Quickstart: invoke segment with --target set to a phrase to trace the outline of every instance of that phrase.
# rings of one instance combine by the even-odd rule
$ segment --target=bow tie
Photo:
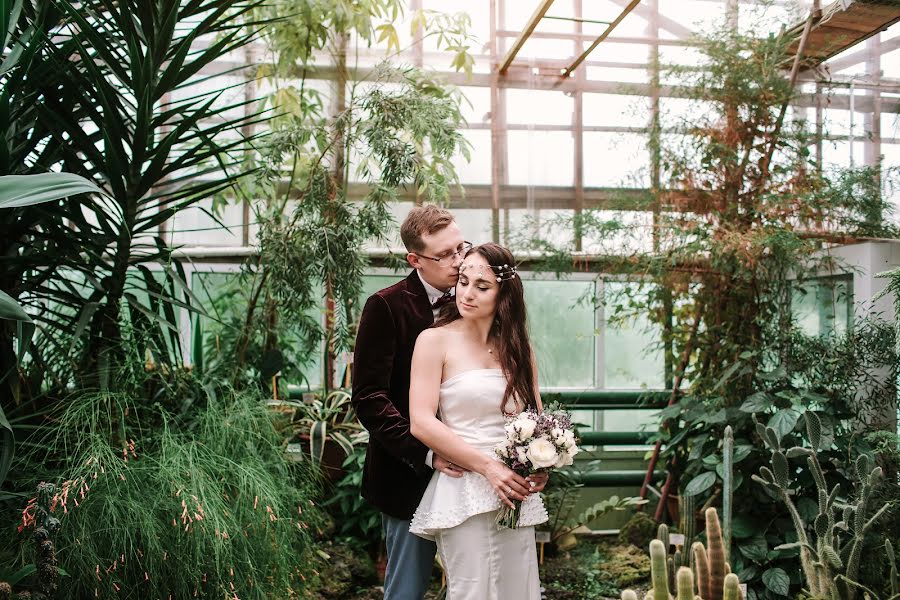
[[[432,309],[436,310],[441,308],[445,305],[455,301],[455,296],[448,290],[432,304]]]

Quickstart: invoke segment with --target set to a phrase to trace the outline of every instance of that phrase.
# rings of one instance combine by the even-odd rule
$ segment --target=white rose
[[[527,457],[531,462],[532,466],[537,469],[552,467],[555,465],[559,458],[555,445],[542,436],[529,443],[527,453]]]
[[[577,446],[573,444],[566,449],[566,454],[571,457],[574,457],[580,450]]]
[[[508,458],[509,456],[508,448],[505,442],[500,444],[495,447],[495,451],[499,456],[503,457]]]
[[[529,418],[525,417],[521,417],[516,419],[513,424],[518,433],[518,438],[521,442],[531,438],[535,430],[536,422]]]
[[[506,425],[505,424],[504,429],[506,433],[507,439],[511,440],[515,440],[517,437],[517,433],[515,427],[513,423],[510,423]]]
[[[571,455],[565,452],[561,453],[558,460],[553,466],[557,468],[561,468],[573,464],[574,461]]]
[[[567,448],[574,447],[576,442],[575,441],[575,434],[570,430],[566,430],[563,437],[564,444]]]
[[[551,434],[552,438],[558,442],[562,439],[564,439],[564,431],[559,428],[554,428],[551,430]]]

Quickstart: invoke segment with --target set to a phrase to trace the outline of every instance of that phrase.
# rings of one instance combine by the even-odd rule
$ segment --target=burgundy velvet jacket
[[[417,272],[413,271],[407,278],[372,295],[367,301],[362,313],[355,344],[352,402],[362,423],[370,433],[362,484],[362,496],[382,512],[399,519],[411,519],[433,472],[425,463],[428,448],[410,434],[409,397],[411,361],[416,339],[421,332],[433,324],[433,315],[427,294]]]

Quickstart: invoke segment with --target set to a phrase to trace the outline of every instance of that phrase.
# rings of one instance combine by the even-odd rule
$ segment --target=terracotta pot
[[[320,468],[322,472],[330,482],[334,483],[340,480],[346,473],[342,465],[347,456],[341,446],[328,438],[325,443]],[[302,434],[297,436],[303,446],[304,458],[308,459],[310,455],[310,438],[307,434]]]

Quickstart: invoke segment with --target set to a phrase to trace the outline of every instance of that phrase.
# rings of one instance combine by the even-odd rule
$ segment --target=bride
[[[524,292],[511,252],[496,244],[488,243],[469,250],[461,266],[456,291],[456,303],[449,313],[418,337],[413,355],[410,391],[410,418],[412,434],[436,452],[464,469],[463,475],[454,477],[436,470],[412,520],[410,532],[435,541],[448,579],[448,599],[502,600],[512,598],[530,600],[540,598],[534,526],[547,520],[547,513],[538,493],[548,481],[545,472],[522,478],[497,459],[492,448],[505,438],[505,417],[531,407],[541,409],[534,359],[527,334]],[[498,528],[494,520],[502,503],[512,507],[514,501],[522,501],[518,529]]]

